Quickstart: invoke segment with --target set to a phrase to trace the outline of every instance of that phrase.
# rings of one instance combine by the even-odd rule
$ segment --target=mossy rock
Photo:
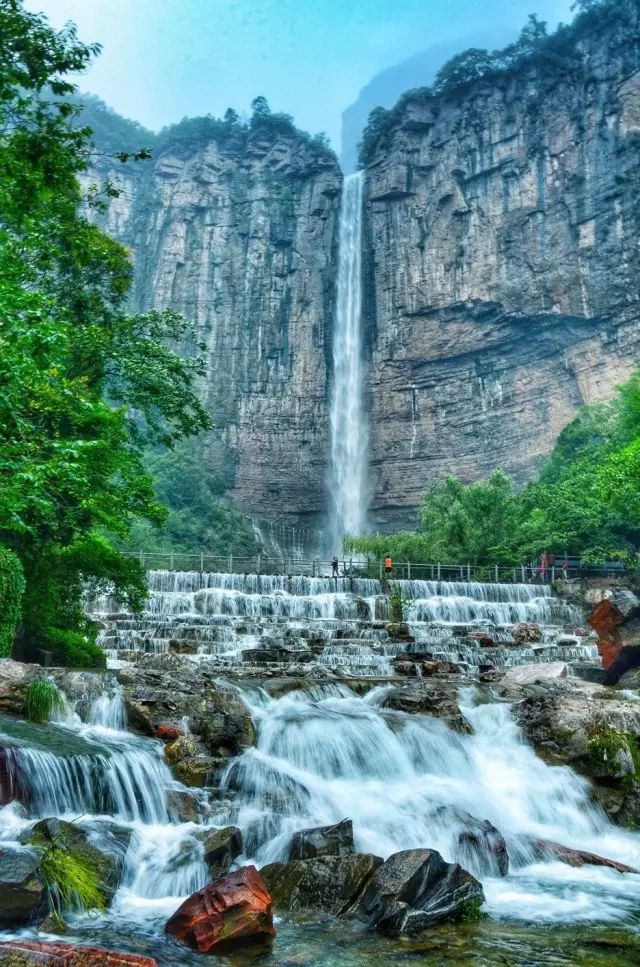
[[[119,859],[116,853],[104,852],[90,842],[86,831],[80,826],[55,818],[51,818],[40,821],[31,829],[22,834],[20,840],[35,850],[42,850],[52,845],[58,845],[72,856],[100,871],[100,889],[106,904],[111,902],[120,884],[123,872],[123,861],[125,849]]]
[[[311,859],[269,864],[260,871],[272,897],[275,909],[291,911],[314,911],[321,914],[344,915],[354,907],[373,874],[383,860],[370,854],[356,854],[344,857],[336,856],[324,856]]]

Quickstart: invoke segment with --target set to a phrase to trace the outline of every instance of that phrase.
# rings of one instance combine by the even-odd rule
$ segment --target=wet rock
[[[26,849],[9,848],[0,850],[0,927],[5,928],[31,923],[43,918],[48,913],[48,894],[40,873],[40,859],[37,853]]]
[[[559,678],[566,678],[568,673],[567,665],[562,662],[551,662],[547,663],[534,664],[511,667],[507,669],[502,679],[505,684],[531,684]]]
[[[24,706],[24,698],[27,686],[41,671],[39,666],[27,664],[9,659],[3,659],[0,663],[0,711],[12,714],[21,714]]]
[[[0,806],[4,806],[11,802],[16,801],[23,804],[27,804],[28,791],[19,759],[14,748],[10,746],[0,746]]]
[[[322,856],[346,856],[354,852],[352,820],[346,819],[337,824],[328,826],[302,830],[294,834],[290,845],[289,860],[304,860]]]
[[[468,632],[467,637],[472,645],[476,644],[482,647],[495,647],[496,642],[494,637],[486,632],[479,631]]]
[[[382,700],[382,707],[414,714],[425,714],[440,718],[451,728],[459,732],[468,734],[472,732],[472,728],[461,713],[456,701],[456,693],[449,688],[445,689],[440,687],[434,682],[419,679],[414,681],[409,681],[389,691]]]
[[[72,945],[67,943],[16,939],[5,943],[0,943],[0,965],[4,964],[8,967],[68,967],[157,967],[156,960],[142,955],[118,952],[95,947]]]
[[[600,686],[580,683],[575,691],[548,692],[529,696],[514,706],[514,714],[526,737],[543,757],[551,762],[568,764],[591,778],[605,778],[609,780],[629,775],[630,760],[637,761],[636,746],[640,738],[640,703],[620,697],[614,692]]]
[[[592,853],[571,848],[551,841],[540,839],[535,839],[530,842],[536,853],[542,857],[556,859],[574,867],[581,867],[587,865],[592,865],[614,869],[618,872],[638,874],[639,870],[617,861],[611,860]]]
[[[358,912],[371,926],[393,935],[415,935],[442,921],[473,919],[478,917],[484,895],[481,884],[469,873],[457,864],[446,863],[438,852],[427,849],[399,851],[387,859],[374,874],[359,903]]]
[[[425,676],[429,677],[454,674],[458,674],[462,671],[461,666],[453,662],[442,660],[427,660],[422,662],[422,671]]]
[[[481,672],[479,675],[479,681],[483,683],[494,683],[502,681],[505,675],[505,669],[492,668]]]
[[[520,622],[510,627],[508,631],[513,637],[516,642],[522,644],[535,643],[541,641],[542,637],[542,630],[540,626],[534,623]]]
[[[396,674],[411,677],[418,677],[418,673],[419,669],[417,664],[410,661],[403,660],[399,661],[394,661],[393,666]]]
[[[168,789],[166,799],[167,809],[171,818],[180,823],[188,823],[186,822],[198,823],[200,818],[200,805],[198,797],[193,793],[186,790],[178,789]]]
[[[458,844],[461,850],[460,857],[465,866],[477,872],[478,876],[506,876],[509,871],[509,858],[506,842],[503,836],[496,827],[487,820],[481,820],[466,813],[465,829],[458,834]]]
[[[148,735],[154,735],[156,727],[164,723],[173,723],[187,719],[191,739],[198,747],[198,752],[207,752],[215,756],[234,756],[255,743],[255,730],[248,710],[236,690],[219,683],[219,669],[204,662],[195,665],[187,659],[173,654],[165,653],[156,655],[147,655],[133,667],[121,668],[116,675],[123,687],[129,726]]]
[[[640,601],[634,593],[627,589],[615,588],[597,605],[588,618],[589,623],[598,635],[598,649],[602,657],[603,668],[609,669],[615,662],[623,648],[638,646],[640,642]]]
[[[191,757],[185,757],[171,766],[172,773],[177,780],[188,787],[201,788],[216,784],[220,776],[229,763],[229,757],[216,757],[204,755],[198,755]]]
[[[406,643],[414,640],[411,635],[409,627],[406,622],[390,622],[386,624],[386,629],[391,639],[399,639]]]
[[[243,840],[241,830],[233,825],[219,829],[206,831],[202,837],[203,845],[203,857],[208,869],[210,877],[215,880],[227,874],[235,858],[243,852]]]
[[[165,931],[199,952],[206,953],[223,943],[262,936],[274,936],[271,897],[260,874],[254,866],[246,866],[210,884],[187,899],[170,918],[165,927]]]
[[[347,856],[319,856],[313,859],[297,860],[286,863],[272,863],[262,869],[261,873],[273,898],[274,907],[281,910],[296,911],[311,910],[338,916],[345,915],[351,912],[374,872],[382,862],[381,858],[368,854],[355,853]]]
[[[155,731],[156,737],[165,742],[170,742],[184,735],[184,730],[178,726],[167,723],[161,723],[156,726]]]

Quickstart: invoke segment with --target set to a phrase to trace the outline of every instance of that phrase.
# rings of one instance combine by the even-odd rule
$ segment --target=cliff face
[[[368,344],[372,458],[373,514],[378,523],[413,521],[420,495],[430,481],[451,472],[473,481],[500,465],[521,482],[530,478],[580,404],[607,398],[640,358],[640,207],[637,200],[640,165],[640,32],[637,2],[628,0],[624,21],[576,38],[570,70],[553,72],[544,62],[477,83],[469,90],[433,98],[417,96],[406,101],[383,148],[378,149],[367,170],[365,316]]]
[[[131,249],[135,268],[133,306],[139,310],[170,305],[195,324],[196,338],[206,344],[207,375],[202,390],[217,426],[208,445],[212,466],[224,469],[239,508],[273,519],[315,520],[323,514],[326,501],[327,409],[327,363],[331,350],[331,322],[334,300],[335,245],[341,174],[334,158],[302,136],[268,130],[251,133],[242,130],[227,138],[177,142],[157,151],[153,161],[100,172],[118,183],[121,191],[103,218],[104,227]]]

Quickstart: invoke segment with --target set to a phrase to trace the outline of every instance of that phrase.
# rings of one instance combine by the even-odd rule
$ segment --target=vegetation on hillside
[[[486,482],[467,485],[452,477],[430,487],[422,497],[417,532],[378,536],[350,537],[345,542],[347,551],[364,553],[380,558],[389,550],[397,560],[482,564],[486,563],[521,564],[547,550],[562,554],[579,555],[583,560],[597,562],[609,558],[619,558],[636,568],[640,562],[640,370],[619,391],[611,402],[584,407],[575,420],[565,428],[537,480],[519,492],[508,476],[497,469]]]
[[[291,115],[271,111],[266,98],[259,96],[252,101],[250,118],[245,122],[234,109],[228,108],[222,120],[211,115],[193,118],[184,118],[180,122],[163,128],[157,137],[157,147],[159,151],[170,149],[186,154],[192,153],[210,141],[216,141],[219,145],[234,144],[240,150],[244,150],[250,137],[262,136],[272,139],[279,135],[294,139],[311,147],[320,155],[337,160],[325,133],[311,135],[297,128]]]
[[[576,16],[570,25],[560,24],[552,34],[548,32],[546,23],[532,13],[515,42],[499,50],[472,48],[460,52],[448,60],[439,71],[432,87],[422,87],[407,91],[389,111],[379,106],[371,112],[359,146],[359,162],[363,167],[372,161],[377,151],[388,147],[390,137],[404,114],[407,104],[412,101],[435,102],[445,94],[462,92],[480,80],[507,76],[530,64],[547,70],[555,80],[581,67],[583,57],[576,42],[588,31],[597,30],[601,24],[623,17],[628,4],[639,0],[576,0],[573,6]]]
[[[259,552],[260,547],[250,520],[232,507],[225,499],[226,483],[221,475],[212,470],[200,446],[186,440],[172,450],[151,453],[145,463],[153,476],[157,496],[169,509],[167,520],[160,526],[144,521],[135,522],[131,530],[129,545],[133,550],[219,555],[251,556]]]
[[[91,131],[78,125],[74,86],[67,77],[86,68],[98,49],[81,44],[71,26],[55,33],[42,15],[27,12],[19,0],[0,0],[0,269],[0,544],[17,555],[26,580],[18,635],[23,648],[66,651],[74,661],[91,664],[101,660],[94,643],[95,631],[83,616],[81,595],[85,581],[108,583],[134,607],[145,596],[144,575],[138,564],[117,550],[137,518],[160,523],[168,513],[154,495],[153,480],[143,461],[147,447],[166,447],[211,425],[194,391],[194,380],[202,371],[200,357],[182,359],[170,347],[183,341],[189,329],[184,319],[169,310],[130,316],[125,307],[132,272],[126,251],[84,218],[78,176],[91,164]]]

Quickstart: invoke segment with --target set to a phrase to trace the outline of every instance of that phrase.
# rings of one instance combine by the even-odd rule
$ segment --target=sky
[[[82,41],[102,43],[103,52],[79,83],[81,89],[98,95],[118,112],[156,130],[183,117],[207,114],[222,115],[229,105],[246,114],[255,95],[267,96],[272,110],[291,113],[300,127],[312,132],[325,131],[339,148],[340,113],[355,100],[361,88],[379,71],[439,42],[460,38],[465,47],[476,32],[485,36],[490,25],[516,32],[533,10],[552,24],[570,19],[571,0],[24,0],[27,9],[44,12],[55,27],[75,21]]]

